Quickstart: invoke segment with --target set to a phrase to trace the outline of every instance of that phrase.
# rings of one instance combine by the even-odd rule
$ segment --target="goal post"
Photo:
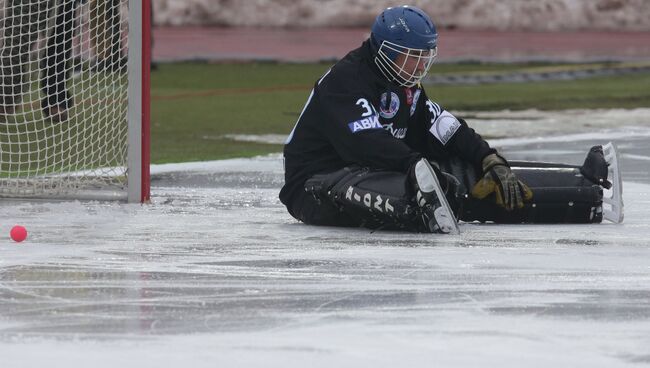
[[[0,198],[79,199],[118,200],[132,202],[149,201],[150,121],[151,0],[0,0]]]
[[[128,166],[132,169],[127,177],[128,181],[128,193],[127,198],[129,202],[147,202],[150,198],[150,87],[151,43],[151,0],[129,0],[129,38],[130,42],[129,53],[129,108],[128,113],[129,135]]]

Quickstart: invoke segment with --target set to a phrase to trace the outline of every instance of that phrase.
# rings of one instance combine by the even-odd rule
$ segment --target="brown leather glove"
[[[533,194],[529,187],[518,179],[511,170],[507,162],[501,157],[496,154],[490,154],[483,159],[482,164],[484,175],[474,186],[471,192],[472,196],[479,199],[484,199],[493,192],[495,195],[495,203],[509,211],[518,208],[523,208],[524,202],[532,200]]]

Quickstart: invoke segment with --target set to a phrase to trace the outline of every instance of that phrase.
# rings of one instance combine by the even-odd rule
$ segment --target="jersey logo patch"
[[[373,115],[366,118],[355,121],[348,123],[349,128],[352,133],[356,133],[363,130],[372,129],[383,129],[383,127],[379,121],[377,115]]]
[[[399,98],[395,92],[391,92],[390,105],[386,107],[387,92],[382,94],[380,100],[380,116],[386,119],[390,119],[394,117],[397,113],[399,109],[400,103]]]
[[[410,117],[411,115],[412,117],[416,110],[417,103],[421,93],[421,91],[422,90],[418,89],[414,92],[413,99],[410,109]]]
[[[444,145],[448,144],[447,143],[461,126],[460,122],[450,113],[444,110],[435,120],[430,128],[430,132]]]

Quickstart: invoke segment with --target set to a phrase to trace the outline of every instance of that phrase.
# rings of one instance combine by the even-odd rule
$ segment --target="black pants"
[[[21,103],[23,94],[27,92],[30,85],[29,71],[30,53],[38,38],[47,29],[48,15],[54,15],[54,25],[47,35],[47,45],[41,63],[40,85],[44,97],[41,103],[43,108],[56,107],[66,109],[72,106],[72,97],[65,86],[73,66],[70,60],[72,52],[74,29],[77,24],[75,15],[77,6],[85,0],[7,0],[5,16],[2,22],[5,29],[2,52],[0,56],[0,108],[5,111],[11,111]],[[108,3],[101,6],[105,13],[95,15],[107,18],[108,23],[106,34],[102,39],[102,43],[110,45],[109,60],[102,60],[104,65],[121,66],[121,57],[120,0],[103,0]]]
[[[479,175],[472,166],[459,160],[452,160],[442,164],[440,169],[456,178],[456,183],[444,185],[452,210],[459,219],[468,222],[472,221],[506,223],[598,223],[602,221],[602,188],[582,175],[579,166],[534,162],[510,162],[513,172],[533,190],[533,200],[521,209],[508,211],[496,205],[493,198],[478,200],[469,194]],[[424,231],[417,207],[410,188],[408,175],[402,173],[371,170],[357,167],[348,167],[335,172],[316,175],[305,182],[305,190],[290,205],[289,212],[297,219],[307,224],[335,226],[378,228],[413,231]],[[448,178],[440,177],[440,182],[446,182]]]
[[[42,104],[43,108],[57,107],[63,110],[66,110],[72,107],[72,98],[66,87],[66,85],[72,65],[69,61],[72,52],[72,48],[74,24],[74,16],[75,10],[78,0],[62,0],[54,11],[56,12],[54,27],[47,40],[47,45],[45,54],[41,62],[42,75],[41,76],[41,87],[44,97]]]
[[[41,68],[43,72],[41,76],[41,88],[45,97],[42,103],[42,108],[57,107],[65,110],[72,107],[73,101],[71,96],[66,87],[67,81],[74,66],[70,61],[72,50],[75,22],[75,15],[77,6],[86,0],[60,0],[55,10],[56,14],[52,31],[48,36],[46,52],[41,62]],[[105,4],[91,3],[100,11],[90,16],[101,17],[108,22],[105,30],[94,30],[96,35],[93,47],[103,50],[98,56],[97,65],[100,66],[97,71],[111,70],[116,71],[122,67],[120,16],[120,0],[104,0]]]
[[[53,3],[53,0],[7,0],[4,18],[0,22],[3,26],[4,30],[3,45],[0,56],[0,111],[13,111],[21,102],[22,96],[30,86],[29,69],[29,59],[32,48],[39,36],[39,32],[44,29],[47,22],[47,14]]]

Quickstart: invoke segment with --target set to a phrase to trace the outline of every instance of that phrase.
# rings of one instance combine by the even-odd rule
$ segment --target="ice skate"
[[[603,201],[604,205],[603,212],[603,218],[614,223],[622,223],[624,218],[622,191],[622,181],[620,173],[620,169],[618,163],[618,156],[615,146],[611,142],[603,146],[604,157],[608,165],[609,175],[612,184],[611,188],[605,190]]]
[[[456,234],[460,233],[456,219],[448,203],[433,169],[426,159],[422,159],[415,165],[415,178],[418,189],[416,195],[417,202],[422,211],[422,218],[424,225],[428,231],[433,233]]]

